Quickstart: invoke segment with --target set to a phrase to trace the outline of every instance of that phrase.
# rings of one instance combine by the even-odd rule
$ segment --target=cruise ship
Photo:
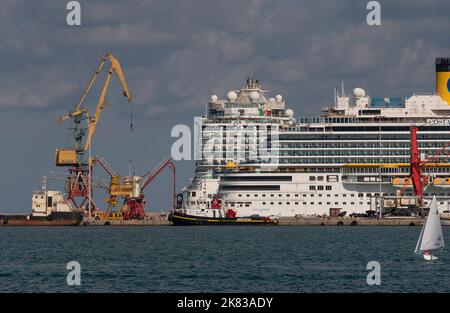
[[[335,92],[334,104],[322,109],[322,114],[317,117],[294,117],[294,113],[282,95],[273,94],[263,88],[260,81],[249,77],[241,89],[228,91],[224,100],[213,94],[207,105],[207,113],[199,121],[199,131],[196,138],[196,167],[194,179],[183,189],[182,198],[178,202],[178,210],[188,215],[216,217],[217,199],[224,210],[231,210],[238,216],[323,216],[341,214],[391,214],[397,208],[417,205],[412,184],[409,179],[410,155],[410,129],[413,125],[418,127],[418,143],[421,160],[445,152],[445,147],[450,141],[450,58],[436,58],[436,91],[429,93],[416,93],[406,98],[384,97],[370,97],[363,88],[354,88],[349,96],[343,89]],[[438,196],[439,211],[448,211],[450,203],[450,163],[444,158],[440,158],[438,163],[424,164],[423,169],[428,181],[424,194],[425,206],[429,203],[433,195]]]

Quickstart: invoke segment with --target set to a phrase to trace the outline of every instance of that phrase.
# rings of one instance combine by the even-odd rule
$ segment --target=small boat
[[[420,254],[422,253],[425,260],[429,261],[438,259],[439,258],[432,253],[445,247],[444,239],[443,235],[441,222],[438,210],[437,205],[436,197],[434,196],[432,201],[427,219],[422,229],[416,246],[415,253]]]

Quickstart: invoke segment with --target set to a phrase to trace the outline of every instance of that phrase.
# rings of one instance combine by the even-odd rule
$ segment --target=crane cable
[[[130,101],[130,131],[133,131],[133,111],[132,104]]]

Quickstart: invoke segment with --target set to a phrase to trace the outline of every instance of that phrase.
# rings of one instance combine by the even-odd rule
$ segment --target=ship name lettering
[[[434,125],[445,126],[449,126],[450,124],[450,119],[428,119],[427,122],[427,124]]]

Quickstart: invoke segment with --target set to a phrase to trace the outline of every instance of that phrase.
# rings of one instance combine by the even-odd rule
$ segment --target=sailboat
[[[436,198],[434,195],[430,208],[427,220],[422,229],[416,246],[415,253],[419,254],[422,253],[425,260],[429,261],[438,259],[438,257],[433,255],[432,253],[445,247],[441,223],[439,213],[437,207],[437,203]]]

